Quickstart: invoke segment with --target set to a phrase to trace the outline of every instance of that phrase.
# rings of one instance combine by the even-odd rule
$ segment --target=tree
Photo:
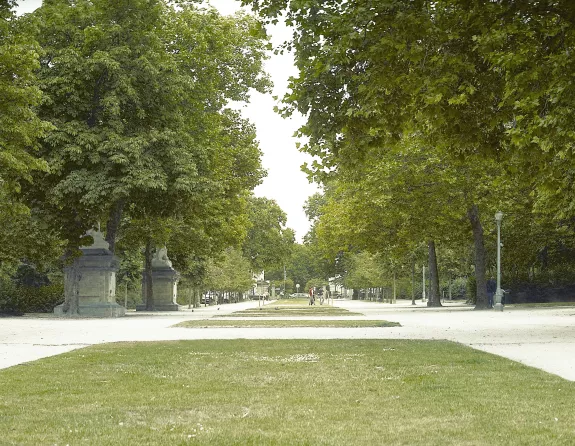
[[[44,139],[41,154],[50,167],[49,172],[36,178],[37,186],[30,192],[32,204],[44,208],[72,244],[96,221],[107,221],[107,239],[113,249],[123,210],[145,205],[159,216],[174,213],[173,209],[193,196],[198,202],[219,185],[210,171],[216,161],[215,154],[223,148],[212,141],[222,142],[221,134],[230,125],[237,125],[238,120],[222,112],[228,101],[246,99],[250,87],[264,92],[270,83],[261,73],[265,42],[256,21],[246,16],[223,18],[213,10],[200,11],[191,4],[176,9],[159,0],[113,1],[106,0],[69,2],[62,0],[54,0],[46,3],[27,19],[44,50],[38,75],[46,99],[40,113],[57,127]],[[258,169],[251,176],[259,181]]]
[[[0,199],[2,230],[0,237],[0,269],[5,273],[13,271],[23,257],[37,261],[46,261],[57,245],[51,231],[31,216],[29,210],[22,202],[20,194],[21,188],[30,182],[35,171],[42,171],[46,169],[46,163],[37,156],[39,140],[51,127],[49,123],[40,119],[37,115],[36,110],[42,99],[42,94],[35,81],[35,71],[39,65],[38,60],[39,47],[32,37],[23,30],[13,10],[16,5],[15,1],[9,0],[0,3]]]
[[[295,284],[300,284],[300,290],[304,290],[304,286],[310,280],[314,278],[321,278],[325,281],[329,278],[325,275],[323,267],[323,259],[317,255],[317,251],[314,246],[308,243],[300,244],[295,242],[292,247],[289,257],[285,260],[285,264],[278,268],[266,270],[266,278],[275,282],[283,285],[284,269],[285,265],[286,279],[286,288],[290,290],[294,289]]]
[[[242,293],[251,289],[253,284],[252,280],[251,267],[248,260],[243,257],[240,249],[228,248],[225,252],[222,259],[216,260],[211,260],[208,264],[206,278],[204,284],[207,289],[228,292]]]
[[[250,226],[242,248],[245,257],[249,260],[253,270],[258,271],[283,267],[290,254],[294,240],[294,231],[285,226],[287,219],[285,212],[272,200],[260,197],[251,197],[249,201],[249,209],[248,214]]]
[[[575,124],[574,118],[575,90],[570,74],[575,68],[571,55],[575,45],[575,10],[572,2],[557,0],[544,0],[536,2],[493,2],[481,9],[475,6],[472,13],[485,22],[489,19],[494,26],[485,27],[485,31],[475,37],[476,52],[481,53],[491,68],[505,74],[505,84],[500,106],[510,108],[512,115],[506,126],[505,135],[509,145],[507,156],[514,161],[510,167],[510,173],[522,177],[524,183],[534,188],[534,209],[537,215],[546,214],[559,223],[573,217],[574,205],[572,167],[575,136],[571,130]]]
[[[297,110],[309,119],[299,132],[310,140],[302,149],[319,158],[308,170],[312,177],[320,180],[339,175],[344,167],[353,170],[374,159],[371,153],[392,150],[406,138],[416,137],[426,150],[432,149],[434,155],[452,162],[461,161],[463,157],[471,157],[464,163],[469,168],[480,156],[501,157],[507,148],[509,124],[513,122],[513,106],[504,101],[506,86],[505,72],[490,64],[485,52],[478,51],[477,38],[485,28],[496,29],[492,26],[497,17],[511,7],[508,2],[493,2],[470,7],[469,2],[454,0],[406,2],[397,1],[387,2],[327,0],[310,6],[308,2],[297,0],[264,0],[251,2],[262,15],[274,21],[280,13],[285,12],[287,23],[295,26],[292,40],[286,45],[294,49],[299,75],[290,82],[292,91],[285,96],[283,113],[287,115]],[[481,195],[469,187],[464,210],[474,234],[479,308],[487,306],[485,287],[485,257],[478,199]]]
[[[38,44],[21,28],[13,10],[16,4],[15,0],[10,0],[0,3],[0,74],[0,186],[6,195],[20,191],[22,181],[29,181],[34,170],[45,170],[46,164],[37,157],[38,139],[51,127],[48,122],[43,121],[36,115],[36,108],[42,100],[42,94],[35,82],[34,73],[38,66]]]
[[[383,285],[384,279],[384,271],[381,262],[377,257],[366,252],[361,252],[356,254],[352,254],[348,259],[347,264],[347,273],[344,280],[344,285],[348,288],[354,289],[379,287]]]
[[[77,247],[81,235],[98,220],[106,223],[106,238],[114,251],[119,229],[129,231],[130,224],[145,249],[146,276],[150,276],[151,256],[155,247],[165,244],[180,245],[171,235],[188,234],[179,241],[188,241],[199,235],[205,245],[222,247],[238,241],[243,233],[246,193],[261,181],[260,151],[255,141],[253,128],[227,107],[228,102],[247,100],[251,87],[263,93],[271,85],[262,70],[267,41],[258,21],[248,16],[222,17],[213,9],[198,9],[191,3],[169,4],[161,0],[79,1],[51,0],[27,17],[27,25],[35,34],[43,49],[38,77],[46,98],[39,113],[56,127],[43,139],[41,153],[50,168],[46,173],[36,175],[34,186],[28,189],[28,200],[69,243],[70,251]],[[154,307],[151,295],[148,308]]]

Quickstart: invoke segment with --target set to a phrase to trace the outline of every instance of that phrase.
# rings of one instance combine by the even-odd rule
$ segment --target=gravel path
[[[210,318],[215,315],[224,316],[234,311],[259,306],[257,301],[169,313],[141,313],[129,312],[127,317],[115,319],[59,319],[46,315],[15,318],[0,318],[0,369],[90,345],[108,342],[195,339],[392,339],[446,339],[509,358],[563,377],[575,382],[575,307],[553,307],[532,309],[506,308],[504,312],[476,311],[467,305],[447,303],[442,309],[428,308],[419,302],[414,308],[407,300],[394,305],[359,301],[337,300],[333,304],[365,315],[352,317],[359,319],[378,319],[401,322],[402,327],[376,328],[203,328],[188,329],[171,327],[182,320]]]

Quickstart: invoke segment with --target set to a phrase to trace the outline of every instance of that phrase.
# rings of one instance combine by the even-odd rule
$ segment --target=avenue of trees
[[[477,309],[488,307],[486,281],[495,268],[495,210],[503,211],[503,270],[506,283],[536,281],[551,286],[573,282],[575,202],[573,192],[575,86],[573,82],[575,39],[575,3],[565,0],[471,2],[463,0],[374,1],[370,0],[246,0],[266,21],[275,22],[281,16],[293,30],[292,39],[285,43],[285,49],[294,51],[298,74],[292,79],[280,112],[286,117],[297,111],[308,118],[298,133],[308,141],[300,149],[314,156],[314,162],[306,168],[310,178],[325,185],[320,212],[314,211],[313,248],[334,267],[363,252],[378,257],[388,278],[395,273],[409,278],[416,264],[429,266],[431,284],[428,305],[440,305],[439,278],[473,275]]]
[[[227,105],[231,102],[249,101],[250,91],[268,92],[272,84],[262,69],[269,43],[261,22],[250,15],[221,16],[216,10],[193,1],[168,2],[161,0],[46,0],[35,12],[16,17],[14,0],[0,3],[0,216],[1,222],[0,267],[3,277],[16,277],[25,265],[38,276],[57,272],[79,254],[78,248],[91,242],[85,231],[99,226],[122,265],[118,279],[134,284],[140,281],[143,263],[147,283],[151,280],[151,260],[156,247],[166,246],[175,267],[191,286],[202,287],[216,280],[215,268],[244,259],[241,279],[221,289],[248,289],[245,272],[277,265],[289,252],[294,233],[285,226],[286,216],[273,201],[254,197],[252,191],[265,175],[253,125]],[[144,297],[147,308],[154,309],[152,287],[148,286]],[[276,249],[267,248],[268,243],[276,243]]]
[[[78,255],[78,248],[91,242],[85,231],[99,226],[121,263],[119,281],[136,289],[143,276],[150,282],[151,261],[155,248],[165,246],[185,286],[196,291],[208,287],[232,293],[244,292],[253,272],[266,271],[266,279],[285,284],[287,292],[323,285],[333,276],[348,288],[388,288],[397,283],[413,286],[423,264],[429,269],[429,306],[440,306],[440,288],[456,278],[469,277],[478,310],[489,307],[486,280],[495,273],[496,229],[493,214],[503,211],[503,273],[505,282],[518,289],[533,283],[550,288],[574,284],[575,224],[575,82],[575,3],[567,0],[494,0],[486,3],[461,0],[244,0],[261,18],[241,13],[228,18],[194,0],[46,0],[33,14],[15,15],[16,0],[0,2],[0,275],[13,284],[45,284],[58,279],[58,271]],[[294,51],[297,72],[279,110],[286,118],[297,111],[308,119],[298,132],[305,142],[300,148],[315,158],[306,168],[310,179],[323,185],[323,192],[309,198],[304,208],[313,226],[302,244],[296,244],[283,212],[272,200],[254,197],[252,191],[265,175],[253,126],[228,104],[249,100],[250,91],[270,92],[271,82],[262,70],[269,44],[264,25],[281,17],[293,30],[292,38],[278,51]],[[149,309],[155,308],[150,286],[144,300]]]

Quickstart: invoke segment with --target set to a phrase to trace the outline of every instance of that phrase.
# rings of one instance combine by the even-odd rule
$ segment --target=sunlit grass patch
[[[42,444],[155,445],[247,445],[370,445],[393,444],[420,445],[570,445],[575,443],[575,416],[572,406],[575,396],[575,383],[505,359],[449,342],[389,340],[204,340],[148,343],[121,343],[95,346],[0,371],[0,428],[3,444],[32,445]]]
[[[251,320],[245,319],[227,320],[217,319],[184,321],[173,326],[175,327],[194,328],[276,328],[305,327],[349,328],[376,327],[398,327],[402,325],[400,323],[381,320],[327,320],[323,319],[305,320],[288,320],[284,319],[280,320]]]
[[[327,305],[327,299],[322,306],[317,299],[315,305],[309,305],[308,300],[298,299],[289,299],[271,302],[260,307],[237,311],[224,317],[288,317],[292,316],[296,317],[303,316],[346,316],[363,315],[360,313],[351,312],[343,308]]]

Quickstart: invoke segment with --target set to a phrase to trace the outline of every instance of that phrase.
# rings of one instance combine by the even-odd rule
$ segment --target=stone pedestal
[[[92,246],[80,248],[83,254],[75,260],[72,266],[65,268],[65,303],[54,308],[54,313],[59,316],[74,315],[89,317],[119,317],[125,315],[126,309],[116,303],[115,289],[116,285],[116,273],[118,269],[118,260],[108,249],[108,244],[103,238],[101,233],[97,231],[87,231],[95,239]],[[73,311],[77,297],[77,313]],[[72,283],[76,280],[76,284]]]
[[[177,303],[177,285],[179,278],[179,274],[172,266],[172,262],[168,259],[165,247],[158,250],[152,261],[152,275],[153,289],[154,311],[179,311],[180,307]],[[146,307],[145,303],[136,307],[136,311],[145,311]],[[145,283],[143,283],[143,290],[145,287]]]

